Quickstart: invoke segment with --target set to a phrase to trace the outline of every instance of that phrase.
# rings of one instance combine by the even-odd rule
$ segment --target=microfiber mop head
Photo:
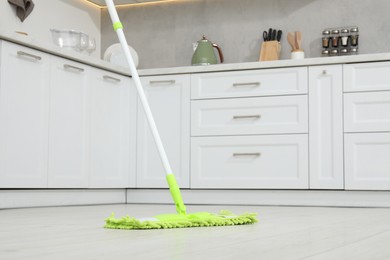
[[[205,212],[202,212],[190,214],[165,214],[156,216],[152,218],[138,220],[128,216],[118,219],[115,218],[113,214],[108,218],[106,220],[105,228],[120,229],[161,229],[176,228],[199,227],[225,226],[252,224],[257,222],[256,214],[250,213],[246,213],[238,216],[226,211],[222,211],[218,214],[213,214]]]

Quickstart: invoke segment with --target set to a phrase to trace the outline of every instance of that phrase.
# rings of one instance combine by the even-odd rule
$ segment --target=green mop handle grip
[[[186,208],[183,202],[183,200],[181,194],[180,189],[177,183],[175,176],[172,174],[167,174],[166,177],[166,179],[168,183],[170,192],[176,206],[176,210],[178,214],[186,215]]]

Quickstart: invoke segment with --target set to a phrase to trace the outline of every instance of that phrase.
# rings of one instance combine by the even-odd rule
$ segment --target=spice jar
[[[352,48],[349,50],[349,51],[351,55],[355,55],[358,54],[358,48],[356,47]]]
[[[322,47],[325,48],[329,48],[330,42],[330,31],[328,30],[324,30],[322,33]]]
[[[351,46],[357,46],[358,44],[358,40],[359,36],[358,31],[359,33],[358,27],[355,27],[350,29],[351,35],[350,34],[351,42]]]
[[[347,48],[344,48],[340,49],[340,55],[348,55],[349,53],[348,54],[348,49]]]
[[[341,46],[346,47],[348,46],[349,32],[349,30],[347,29],[342,29],[341,32]]]
[[[340,31],[338,30],[332,30],[331,34],[332,34],[331,40],[332,42],[332,47],[338,47],[339,45],[339,37]]]
[[[327,50],[322,50],[322,56],[325,57],[329,56],[329,50],[325,49]]]
[[[334,49],[330,51],[330,56],[337,56],[339,54],[339,50],[338,49]]]

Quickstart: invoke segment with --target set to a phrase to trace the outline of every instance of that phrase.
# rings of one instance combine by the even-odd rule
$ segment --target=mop
[[[173,173],[164,148],[158,131],[150,108],[147,100],[134,62],[128,47],[128,44],[123,31],[123,27],[119,19],[113,0],[105,0],[112,22],[127,60],[132,78],[134,80],[137,91],[153,136],[166,173],[166,180],[178,214],[164,214],[155,216],[151,218],[137,219],[127,216],[117,219],[113,214],[106,219],[105,228],[120,229],[149,229],[174,228],[212,226],[226,226],[248,224],[252,224],[257,222],[256,214],[252,213],[247,213],[240,215],[234,215],[228,211],[222,211],[218,214],[214,214],[206,212],[202,212],[187,214],[185,205],[184,205],[179,186]]]

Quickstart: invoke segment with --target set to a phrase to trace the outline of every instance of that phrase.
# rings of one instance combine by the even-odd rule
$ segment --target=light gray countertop
[[[307,58],[299,60],[293,60],[289,59],[273,61],[259,62],[233,63],[229,64],[220,64],[205,66],[187,66],[167,68],[142,69],[138,70],[139,76],[165,75],[172,74],[186,74],[191,73],[214,72],[242,70],[271,68],[320,65],[343,64],[352,63],[367,62],[390,61],[390,53],[377,53],[375,54],[365,54],[346,56],[327,57]],[[125,75],[130,75],[127,69],[122,67],[113,65],[106,61],[75,52],[70,50],[62,49],[51,43],[43,43],[27,36],[21,35],[14,32],[0,31],[0,39],[6,40],[14,43],[19,44],[49,53],[79,62],[110,71]]]

